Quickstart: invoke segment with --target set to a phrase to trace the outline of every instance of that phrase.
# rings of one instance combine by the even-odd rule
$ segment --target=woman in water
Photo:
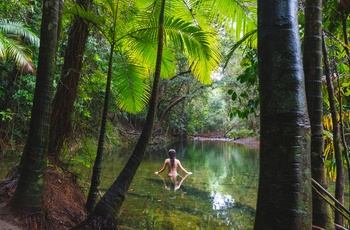
[[[176,152],[174,149],[170,149],[168,153],[169,157],[169,158],[165,160],[164,164],[161,170],[160,170],[154,173],[157,174],[159,174],[164,171],[167,166],[168,168],[168,176],[175,176],[175,178],[178,174],[177,171],[177,167],[179,167],[184,173],[188,174],[192,174],[192,172],[189,172],[182,166],[180,161],[176,159],[175,154],[176,156]]]

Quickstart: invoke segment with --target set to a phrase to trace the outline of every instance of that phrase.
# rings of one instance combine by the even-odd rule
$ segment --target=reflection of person
[[[191,174],[187,174],[180,180],[182,181],[178,182],[177,177],[180,175],[171,175],[167,177],[171,180],[171,181],[174,185],[174,191],[178,190],[181,186],[181,185],[188,175],[189,175]],[[159,174],[158,174],[161,178],[163,181],[165,189],[170,190],[170,186],[166,185],[168,184],[166,183],[164,178]]]
[[[154,173],[157,174],[159,174],[164,171],[167,166],[168,168],[168,176],[175,176],[175,179],[178,174],[177,171],[177,167],[179,167],[184,173],[188,174],[192,174],[192,172],[188,172],[182,165],[180,161],[176,159],[176,152],[174,149],[170,149],[168,153],[169,157],[169,158],[165,160],[164,164],[161,170],[160,170]]]

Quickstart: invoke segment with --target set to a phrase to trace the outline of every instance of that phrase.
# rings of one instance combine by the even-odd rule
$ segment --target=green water
[[[160,170],[167,156],[167,149],[147,152],[141,164],[130,188],[119,217],[119,225],[121,229],[163,229],[167,230],[176,229],[235,229],[244,230],[253,228],[258,184],[258,150],[238,145],[228,142],[197,142],[168,146],[177,150],[177,157],[185,168],[194,173],[185,178],[178,177],[175,182],[168,178],[165,171],[160,176],[153,173]],[[129,154],[123,150],[123,154],[114,153],[105,157],[101,188],[102,193],[111,185],[127,161]],[[179,189],[175,190],[174,183],[178,184],[184,178]]]
[[[258,150],[222,141],[209,141],[203,142],[197,141],[168,146],[167,148],[157,150],[147,151],[129,190],[118,219],[120,229],[180,230],[201,229],[235,229],[240,230],[253,229],[256,204],[258,181]],[[103,174],[101,180],[101,192],[104,193],[114,181],[126,163],[132,150],[115,150],[105,156],[103,163]],[[183,177],[178,177],[175,182],[178,186],[183,178],[180,188],[175,190],[174,182],[168,178],[166,171],[159,175],[153,173],[160,170],[167,156],[168,148],[173,148],[177,150],[176,156],[187,170],[194,173],[186,177],[180,170],[178,171]],[[77,163],[74,167],[80,178],[82,186],[88,189],[92,170]],[[15,161],[0,161],[1,179],[5,177],[9,169]]]

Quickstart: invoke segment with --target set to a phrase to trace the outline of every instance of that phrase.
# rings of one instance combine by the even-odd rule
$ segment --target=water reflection
[[[168,146],[164,149],[148,151],[144,157],[131,186],[122,208],[122,212],[119,217],[120,228],[152,229],[252,229],[254,221],[258,178],[258,150],[225,142],[191,142]],[[178,158],[193,174],[191,175],[179,174],[183,177],[169,178],[165,175],[158,175],[153,172],[162,166],[170,148],[176,149]],[[123,150],[123,154],[113,153],[105,159],[103,177],[101,187],[106,190],[112,183],[123,167],[128,155]]]
[[[192,174],[187,174],[183,177],[182,177],[179,175],[168,175],[166,180],[162,175],[158,174],[157,174],[162,180],[164,184],[165,189],[170,190],[171,190],[171,185],[174,189],[174,191],[178,190],[181,186],[181,185],[188,176]]]
[[[211,199],[213,207],[213,210],[225,210],[233,207],[234,203],[234,200],[231,195],[224,195],[220,193],[212,193],[211,195]]]

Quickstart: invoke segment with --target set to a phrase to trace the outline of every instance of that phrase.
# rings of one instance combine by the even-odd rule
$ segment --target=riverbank
[[[244,138],[237,139],[232,141],[235,143],[240,144],[251,147],[255,148],[259,148],[260,146],[260,141],[255,139],[256,138],[250,137],[246,137]]]
[[[235,139],[231,139],[224,136],[224,134],[218,133],[209,133],[207,134],[202,134],[191,137],[192,140],[200,140],[207,141],[205,140],[212,141],[230,141],[234,143],[243,145],[248,146],[254,148],[259,148],[260,146],[260,141],[252,137],[246,137]]]

